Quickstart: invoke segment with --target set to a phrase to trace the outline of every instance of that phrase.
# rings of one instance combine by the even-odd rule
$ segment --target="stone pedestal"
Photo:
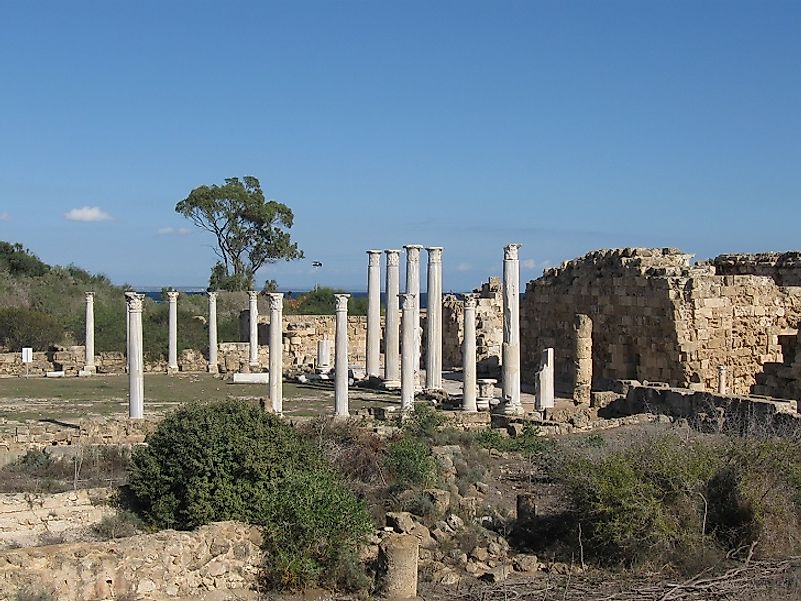
[[[249,291],[249,364],[251,368],[258,367],[258,293],[255,291]]]
[[[400,388],[400,311],[398,297],[400,291],[399,284],[399,260],[400,250],[389,249],[384,251],[386,255],[386,297],[387,301],[385,321],[384,352],[384,387],[389,388]]]
[[[277,414],[282,414],[282,377],[283,343],[282,313],[283,293],[271,293],[268,295],[270,306],[269,351],[269,395],[272,411]]]
[[[536,376],[535,391],[535,410],[540,411],[552,409],[555,403],[554,382],[554,349],[548,348],[542,352],[540,364],[540,368]]]
[[[401,353],[401,412],[406,413],[413,411],[414,396],[416,385],[414,364],[415,352],[415,294],[399,294],[402,308],[401,320],[402,330]]]
[[[420,245],[405,245],[406,255],[406,293],[413,295],[413,313],[412,318],[414,321],[413,331],[414,339],[413,370],[414,368],[414,385],[417,390],[420,386],[420,379],[419,375],[421,359],[420,311],[420,252],[423,247]]]
[[[85,292],[85,362],[82,375],[91,375],[96,373],[94,337],[94,312],[93,308],[94,292]]]
[[[462,409],[466,412],[474,412],[478,411],[476,392],[477,385],[476,374],[476,299],[474,295],[466,295],[464,299],[464,337],[462,350],[463,358],[463,396]]]
[[[589,404],[591,399],[592,368],[592,331],[593,323],[589,316],[577,313],[574,324],[575,338],[575,362],[573,396],[574,402],[578,404]]]
[[[128,337],[127,342],[129,389],[129,419],[143,419],[144,389],[144,373],[143,350],[142,320],[143,296],[138,294],[127,295],[128,323]]]
[[[347,315],[349,294],[335,294],[336,303],[335,362],[335,416],[341,418],[349,418],[348,395],[348,378],[349,374],[348,347],[348,328]]]
[[[366,376],[378,378],[381,374],[380,367],[381,319],[380,314],[380,261],[382,250],[368,250],[368,300],[366,346]]]
[[[331,368],[330,355],[330,342],[326,337],[317,342],[317,357],[315,369],[317,373],[325,373],[329,372]]]
[[[167,291],[169,311],[168,316],[168,358],[167,373],[172,374],[177,373],[179,369],[177,359],[177,301],[179,293],[176,291]]]
[[[417,595],[418,563],[419,555],[419,541],[417,537],[407,534],[388,534],[381,542],[379,546],[379,560],[381,580],[380,591],[381,596],[389,601],[403,601],[415,599]]]
[[[426,390],[441,390],[443,386],[442,379],[442,257],[443,247],[427,247],[428,257],[427,284],[427,323]]]
[[[508,415],[519,415],[523,413],[520,394],[520,338],[519,315],[519,263],[518,250],[521,244],[509,244],[504,249],[503,276],[503,333],[502,356],[502,388],[503,412]]]
[[[478,390],[477,407],[478,411],[489,411],[495,398],[495,386],[497,383],[497,379],[487,378],[477,379]]]
[[[718,366],[718,394],[722,395],[726,395],[728,391],[727,380],[727,368],[724,366]]]
[[[218,365],[217,318],[217,292],[208,292],[208,332],[209,340],[208,363],[208,372],[214,374],[218,373],[219,369]]]

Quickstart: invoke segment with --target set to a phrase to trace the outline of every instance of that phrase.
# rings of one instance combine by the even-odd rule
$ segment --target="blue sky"
[[[366,249],[399,247],[407,242],[444,246],[444,290],[469,290],[500,270],[503,244],[520,241],[524,281],[540,276],[542,268],[602,247],[676,246],[705,258],[722,252],[798,249],[801,210],[801,2],[497,2],[107,2],[32,2],[0,0],[0,239],[23,242],[47,262],[78,265],[136,285],[205,285],[213,258],[211,239],[173,211],[193,187],[243,175],[257,175],[268,196],[289,205],[295,213],[294,235],[309,259],[261,270],[258,282],[275,277],[284,289],[300,289],[318,282],[356,290],[366,288]],[[316,276],[310,261],[325,263]]]

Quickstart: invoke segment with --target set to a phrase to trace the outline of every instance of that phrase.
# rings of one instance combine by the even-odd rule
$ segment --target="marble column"
[[[554,348],[547,348],[542,353],[540,364],[540,368],[536,376],[535,403],[535,409],[538,411],[545,411],[553,408],[555,400],[554,389]]]
[[[269,349],[269,395],[273,413],[282,414],[282,377],[283,343],[282,311],[283,293],[268,293],[270,308]]]
[[[401,357],[401,413],[407,413],[413,410],[414,397],[416,385],[416,372],[414,368],[415,348],[415,331],[418,321],[414,320],[416,316],[415,306],[416,302],[415,295],[407,293],[399,295],[402,306],[402,314],[401,318],[402,326]]]
[[[385,323],[384,351],[385,355],[384,376],[384,386],[388,388],[400,388],[400,336],[399,279],[400,250],[389,249],[384,251],[386,255],[386,297],[387,301]]]
[[[412,295],[414,312],[412,318],[414,321],[413,334],[414,332],[413,355],[414,381],[415,390],[420,387],[420,379],[419,375],[421,354],[420,313],[420,252],[423,247],[420,245],[405,245],[406,255],[406,293]]]
[[[258,349],[259,351],[258,338],[258,292],[249,290],[249,364],[251,368],[258,367],[259,362]]]
[[[85,292],[85,363],[83,370],[85,375],[90,375],[96,373],[94,335],[95,335],[94,318],[94,292]]]
[[[718,384],[718,395],[726,395],[728,391],[727,388],[727,368],[724,366],[718,366],[718,377],[719,375]]]
[[[380,377],[380,353],[381,331],[380,300],[380,261],[382,250],[368,250],[368,299],[366,345],[366,377]]]
[[[462,409],[466,412],[478,412],[476,395],[477,389],[476,360],[476,296],[469,294],[464,296],[464,336],[462,349],[463,361],[463,396]]]
[[[508,415],[519,415],[523,413],[520,394],[520,339],[519,316],[519,263],[518,250],[521,244],[509,244],[504,249],[503,276],[503,334],[502,357],[502,384],[503,412]]]
[[[317,343],[317,354],[316,371],[319,373],[327,373],[330,369],[330,346],[328,338],[324,338]]]
[[[335,351],[335,417],[342,417],[347,418],[349,414],[348,401],[348,379],[349,375],[348,354],[348,304],[349,294],[336,294]]]
[[[173,374],[178,372],[177,351],[177,301],[179,293],[176,291],[167,291],[169,307],[168,335],[168,358],[167,373]]]
[[[126,303],[126,345],[130,337],[130,300],[138,296],[136,292],[132,291],[126,291],[124,295]],[[129,357],[126,346],[126,372],[130,373],[130,362]]]
[[[144,387],[143,339],[142,332],[142,320],[143,296],[138,294],[127,295],[128,321],[128,338],[127,343],[129,386],[129,419],[143,419]]]
[[[426,361],[426,390],[441,390],[443,386],[442,381],[442,257],[443,247],[427,247],[428,257],[427,282],[427,338]]]
[[[208,342],[209,346],[208,357],[208,372],[214,374],[218,373],[218,368],[217,315],[217,292],[211,290],[208,294]]]

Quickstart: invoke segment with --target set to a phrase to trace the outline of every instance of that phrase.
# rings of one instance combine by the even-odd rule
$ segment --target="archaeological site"
[[[81,289],[84,340],[43,350],[1,353],[0,598],[69,601],[216,599],[328,598],[447,599],[675,599],[797,599],[801,589],[801,253],[727,254],[703,262],[676,248],[600,249],[545,270],[541,277],[522,283],[517,243],[498,249],[496,274],[467,294],[444,294],[442,273],[448,249],[410,244],[398,249],[366,251],[366,315],[348,314],[355,297],[335,291],[330,314],[284,313],[295,300],[281,293],[252,291],[233,300],[217,290],[196,297],[172,290],[164,292],[166,354],[147,353],[143,316],[159,307],[137,291],[120,292],[116,311],[124,312],[126,350],[94,350],[108,324],[96,319],[94,290]],[[235,325],[237,339],[220,339],[218,305],[224,300]],[[180,334],[189,326],[204,331],[208,343],[194,349],[179,345]]]

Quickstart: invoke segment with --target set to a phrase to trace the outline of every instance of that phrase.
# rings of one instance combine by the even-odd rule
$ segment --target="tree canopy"
[[[187,197],[176,204],[175,211],[191,220],[197,226],[212,233],[217,238],[215,252],[220,260],[211,270],[210,288],[235,291],[253,289],[255,272],[265,264],[303,258],[303,253],[291,239],[289,230],[292,226],[294,218],[292,210],[286,205],[274,200],[266,200],[258,179],[252,175],[241,178],[227,178],[222,186],[215,185],[204,185],[193,189]]]

